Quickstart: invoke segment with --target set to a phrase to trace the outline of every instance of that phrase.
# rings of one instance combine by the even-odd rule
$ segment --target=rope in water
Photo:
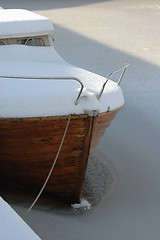
[[[31,205],[28,209],[24,214],[22,217],[23,218],[29,213],[36,203],[41,195],[50,177],[52,173],[56,163],[62,147],[64,141],[69,125],[71,117],[71,116],[70,114],[67,122],[67,123],[62,139],[57,153],[52,165],[48,175],[42,187],[37,196]]]

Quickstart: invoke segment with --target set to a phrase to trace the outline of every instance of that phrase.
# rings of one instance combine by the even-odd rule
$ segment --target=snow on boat
[[[33,189],[39,189],[45,184],[44,189],[49,192],[68,201],[75,202],[79,201],[87,164],[89,157],[93,152],[100,138],[103,134],[116,114],[124,106],[124,100],[122,92],[119,85],[125,70],[129,63],[123,68],[111,74],[106,78],[74,66],[63,60],[57,53],[54,48],[53,37],[54,31],[51,21],[46,18],[26,10],[14,9],[9,9],[5,10],[1,10],[0,21],[0,134],[0,176],[12,180],[28,185]],[[121,71],[121,75],[117,83],[110,80],[110,76]]]

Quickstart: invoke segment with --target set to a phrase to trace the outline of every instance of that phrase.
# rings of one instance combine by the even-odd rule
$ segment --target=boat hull
[[[9,119],[0,119],[0,176],[19,183],[30,186],[30,188],[39,191],[44,183],[50,170],[56,155],[64,133],[68,118],[67,116],[61,117],[56,117],[33,118]],[[100,138],[103,134],[118,111],[118,110],[100,114],[96,117],[90,117],[87,115],[72,116],[70,122],[68,130],[60,153],[52,174],[44,190],[68,201],[73,202],[79,201],[79,198],[82,187],[88,160],[90,155],[92,154]]]

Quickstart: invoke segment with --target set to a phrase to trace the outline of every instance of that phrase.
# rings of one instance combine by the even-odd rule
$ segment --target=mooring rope
[[[59,155],[64,141],[69,125],[71,117],[71,116],[70,114],[67,122],[67,123],[62,139],[57,153],[52,165],[48,175],[42,187],[37,196],[31,205],[28,209],[24,214],[22,217],[23,218],[29,213],[36,203],[41,195],[51,175],[55,166],[57,160]]]

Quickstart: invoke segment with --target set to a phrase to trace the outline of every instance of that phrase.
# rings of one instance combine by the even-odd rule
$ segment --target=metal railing
[[[97,96],[98,100],[100,99],[102,95],[106,85],[108,81],[111,77],[117,73],[122,71],[121,75],[120,76],[118,81],[117,82],[118,86],[119,85],[123,77],[127,67],[128,67],[130,63],[127,61],[125,66],[122,68],[116,71],[115,71],[108,75],[108,76],[102,87],[101,91],[100,92]]]
[[[8,76],[0,75],[0,78],[8,78],[21,79],[42,80],[73,80],[78,82],[81,86],[80,90],[77,97],[75,101],[75,105],[79,104],[78,103],[78,101],[82,93],[84,86],[83,84],[78,78],[74,77],[39,77],[27,76],[29,77],[25,76]]]
[[[40,80],[73,80],[78,82],[81,86],[80,90],[77,97],[75,101],[75,105],[79,104],[78,103],[78,101],[82,93],[84,86],[82,82],[78,78],[74,77],[41,77],[25,76],[8,76],[0,75],[0,78],[6,78],[23,79]],[[108,81],[111,77],[117,73],[122,71],[122,72],[117,83],[119,85],[122,79],[126,69],[129,65],[129,62],[127,62],[125,66],[122,68],[109,74],[105,82],[104,83],[100,92],[97,96],[98,101],[100,99],[102,95],[106,85]]]

